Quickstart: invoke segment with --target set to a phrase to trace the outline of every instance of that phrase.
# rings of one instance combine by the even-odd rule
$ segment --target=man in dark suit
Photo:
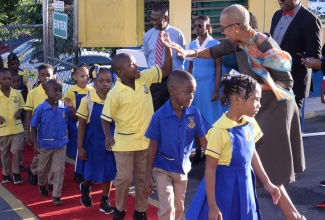
[[[319,59],[321,54],[322,25],[320,20],[311,12],[302,5],[300,0],[278,0],[281,10],[276,11],[272,19],[270,34],[273,38],[283,50],[288,52],[292,57],[292,69],[291,73],[294,81],[293,90],[298,108],[301,114],[302,105],[305,97],[309,97],[309,91],[312,90],[312,84],[311,80],[312,74],[312,69],[303,65],[301,59],[304,57],[313,57]]]

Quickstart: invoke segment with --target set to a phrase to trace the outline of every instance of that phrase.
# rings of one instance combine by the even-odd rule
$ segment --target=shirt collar
[[[52,108],[48,102],[48,99],[46,99],[43,104],[42,106],[44,110],[52,109]],[[58,108],[65,108],[65,105],[63,101],[59,100],[58,103]]]
[[[36,90],[38,94],[44,94],[45,92],[45,91],[42,86],[41,84],[38,86],[37,86]]]
[[[227,129],[235,127],[241,125],[245,124],[246,122],[250,122],[249,123],[253,121],[253,118],[247,116],[243,116],[242,122],[238,123],[228,118],[226,115],[227,112],[226,111],[218,121],[213,124],[213,127],[219,127],[217,128]]]
[[[176,114],[173,108],[172,109],[171,101],[170,99],[163,105],[164,109],[164,116],[167,117],[173,116],[175,115],[176,117]],[[190,105],[189,107],[184,109],[183,112],[183,117],[189,114],[194,113],[193,108],[192,109]]]
[[[72,91],[76,92],[75,91],[77,92],[85,90],[89,91],[93,88],[92,87],[88,85],[84,88],[80,88],[78,85],[74,85],[71,87]]]
[[[9,97],[13,96],[13,91],[14,89],[10,87],[10,90]],[[0,97],[5,96],[6,97],[0,89]],[[17,91],[18,91],[18,90],[17,89]]]
[[[90,98],[92,102],[100,103],[104,103],[103,102],[98,95],[96,91],[97,90],[94,90],[90,92]]]
[[[209,43],[207,42],[214,40],[213,37],[212,37],[208,34],[206,39],[205,40],[201,46],[199,42],[199,37],[197,37],[195,41],[196,43],[196,45],[198,49],[203,49],[207,47],[205,46]]]
[[[293,17],[295,17],[295,16],[301,8],[302,6],[302,5],[300,2],[293,10],[294,12]]]

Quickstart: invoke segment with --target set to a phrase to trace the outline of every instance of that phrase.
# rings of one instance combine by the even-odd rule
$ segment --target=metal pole
[[[48,63],[48,0],[43,0],[43,8],[42,6],[43,14],[43,38],[44,56],[44,63]]]
[[[74,60],[74,64],[77,65],[78,65],[78,57],[79,53],[78,46],[79,46],[78,41],[79,40],[78,37],[78,0],[74,0],[73,5],[73,20],[74,18],[73,25],[73,49],[75,58]]]
[[[10,38],[9,39],[9,43],[10,53],[12,53],[13,52],[12,39],[13,41],[12,28],[9,28],[9,34]]]

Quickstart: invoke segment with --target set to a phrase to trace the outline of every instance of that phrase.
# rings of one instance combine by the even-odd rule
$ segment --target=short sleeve
[[[22,95],[21,94],[20,92],[19,94],[19,109],[24,109],[25,105],[25,103]]]
[[[147,130],[145,134],[145,138],[146,137],[151,140],[159,142],[161,141],[161,135],[160,126],[160,122],[159,117],[158,117],[154,115],[153,116],[151,120]]]
[[[71,99],[71,100],[75,108],[76,106],[76,102],[75,95],[72,89],[70,87],[70,90],[69,88],[64,96],[64,98],[68,98]]]
[[[200,138],[204,136],[208,131],[211,127],[209,123],[206,120],[203,115],[199,112],[198,113],[198,117],[197,115],[198,120],[197,121],[197,125],[196,136]]]
[[[205,154],[215,158],[218,160],[221,154],[224,140],[222,133],[222,131],[220,128],[212,127],[214,128],[210,129],[207,135],[208,144],[207,145],[207,149],[205,152]]]
[[[263,134],[256,120],[255,121],[255,117],[252,122],[252,126],[254,134],[254,142],[256,143],[263,135]]]
[[[30,123],[30,127],[37,128],[40,124],[43,111],[42,104],[38,106],[35,110],[32,116]]]
[[[33,111],[34,110],[34,106],[33,102],[34,104],[33,97],[33,93],[32,91],[28,93],[25,107],[24,109],[29,111]]]
[[[89,112],[88,111],[87,102],[85,97],[84,96],[81,100],[79,107],[76,114],[77,116],[84,119],[88,119]]]
[[[101,118],[109,122],[112,122],[115,117],[117,110],[118,105],[109,92],[108,94],[102,111]]]
[[[162,79],[162,71],[161,69],[157,64],[149,69],[141,71],[142,76],[146,79],[148,86],[151,86],[152,83],[160,83]]]

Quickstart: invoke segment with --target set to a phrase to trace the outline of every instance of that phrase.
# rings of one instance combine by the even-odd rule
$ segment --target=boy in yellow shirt
[[[20,175],[20,170],[19,166],[20,158],[20,149],[23,144],[24,139],[23,126],[21,120],[21,114],[24,108],[25,103],[22,96],[19,91],[11,88],[12,78],[12,74],[8,68],[2,68],[0,71],[0,87],[1,85],[0,94],[0,146],[2,166],[2,170],[3,176],[2,183],[6,183],[11,182],[10,175],[10,151],[13,155],[12,168],[13,179],[15,184],[19,184],[23,182],[23,181]]]
[[[153,114],[153,108],[152,97],[149,89],[152,83],[160,83],[161,79],[169,75],[172,69],[172,64],[171,51],[167,46],[170,42],[168,35],[163,36],[162,32],[160,37],[165,48],[165,60],[162,68],[157,65],[140,73],[139,68],[133,56],[126,54],[120,54],[115,57],[112,62],[112,68],[119,78],[112,90],[108,93],[101,116],[103,129],[105,136],[105,145],[107,150],[113,150],[116,161],[117,174],[115,179],[116,187],[116,204],[113,220],[119,220],[124,218],[129,187],[131,186],[134,173],[135,179],[136,205],[132,218],[136,220],[140,219],[147,220],[146,213],[148,203],[147,199],[142,192],[146,175],[146,160],[149,141],[144,135]],[[114,138],[110,131],[110,122],[115,121],[115,126]]]

